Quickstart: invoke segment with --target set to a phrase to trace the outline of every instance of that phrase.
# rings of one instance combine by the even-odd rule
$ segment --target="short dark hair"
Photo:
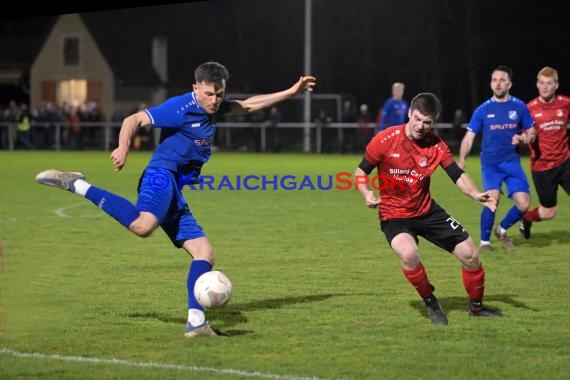
[[[229,73],[225,66],[217,62],[210,61],[203,63],[197,67],[194,73],[196,83],[204,82],[213,83],[218,83],[227,82],[229,78]]]
[[[421,114],[431,116],[435,122],[440,115],[442,110],[442,105],[439,99],[435,94],[431,93],[420,93],[412,99],[410,106],[410,113],[417,109]]]
[[[505,65],[498,65],[498,66],[494,68],[493,72],[498,71],[502,71],[507,73],[509,77],[509,80],[512,81],[514,73],[512,69],[509,67]]]

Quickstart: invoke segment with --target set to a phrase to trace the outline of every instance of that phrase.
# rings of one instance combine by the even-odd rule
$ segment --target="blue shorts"
[[[530,193],[530,187],[526,175],[523,170],[520,162],[514,161],[504,162],[486,164],[482,165],[482,175],[483,187],[485,191],[490,190],[500,190],[503,182],[506,184],[508,197],[511,198],[513,194],[519,192]]]
[[[139,179],[139,185],[138,189],[139,193],[136,206],[139,211],[149,212],[156,216],[159,224],[169,237],[175,246],[180,248],[185,241],[205,236],[203,229],[197,222],[190,211],[187,203],[178,187],[177,179],[175,175],[172,171],[166,169],[153,167],[147,167]]]

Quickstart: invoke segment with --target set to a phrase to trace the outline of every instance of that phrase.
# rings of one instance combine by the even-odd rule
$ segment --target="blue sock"
[[[516,206],[517,205],[513,205],[509,211],[507,213],[503,219],[500,224],[502,228],[506,229],[505,230],[509,228],[522,218],[524,212],[520,211]]]
[[[100,208],[115,219],[124,226],[128,228],[131,223],[139,217],[139,210],[130,202],[126,199],[94,186],[91,186],[85,195],[86,198],[93,202],[96,206]]]
[[[480,220],[481,236],[481,240],[486,241],[490,241],[491,234],[495,218],[495,213],[488,208],[484,206],[481,216]]]
[[[206,260],[193,260],[191,264],[187,280],[188,300],[188,309],[194,309],[205,310],[197,301],[194,295],[194,286],[198,278],[203,274],[210,271],[212,269],[212,265]]]

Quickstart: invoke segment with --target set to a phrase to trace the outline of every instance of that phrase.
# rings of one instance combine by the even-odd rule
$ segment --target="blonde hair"
[[[547,66],[545,66],[539,71],[537,75],[537,79],[541,76],[548,77],[546,78],[551,78],[556,82],[558,82],[558,74],[557,70],[551,67]]]

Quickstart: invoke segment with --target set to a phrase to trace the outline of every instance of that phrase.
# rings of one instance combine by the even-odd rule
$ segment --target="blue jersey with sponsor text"
[[[516,149],[516,145],[512,145],[512,136],[532,127],[533,121],[526,104],[519,99],[513,96],[509,96],[509,100],[505,102],[498,102],[491,98],[479,106],[475,111],[467,127],[468,130],[474,133],[482,132],[481,155],[481,164],[515,161],[519,161],[520,157]]]
[[[208,114],[199,104],[193,91],[185,94],[169,98],[162,104],[149,108],[145,111],[149,117],[154,128],[162,128],[160,141],[151,158],[148,166],[164,168],[174,171],[180,171],[186,174],[198,169],[211,157],[211,148],[215,131],[215,116],[228,112],[231,107],[231,101],[223,101],[215,114]]]

